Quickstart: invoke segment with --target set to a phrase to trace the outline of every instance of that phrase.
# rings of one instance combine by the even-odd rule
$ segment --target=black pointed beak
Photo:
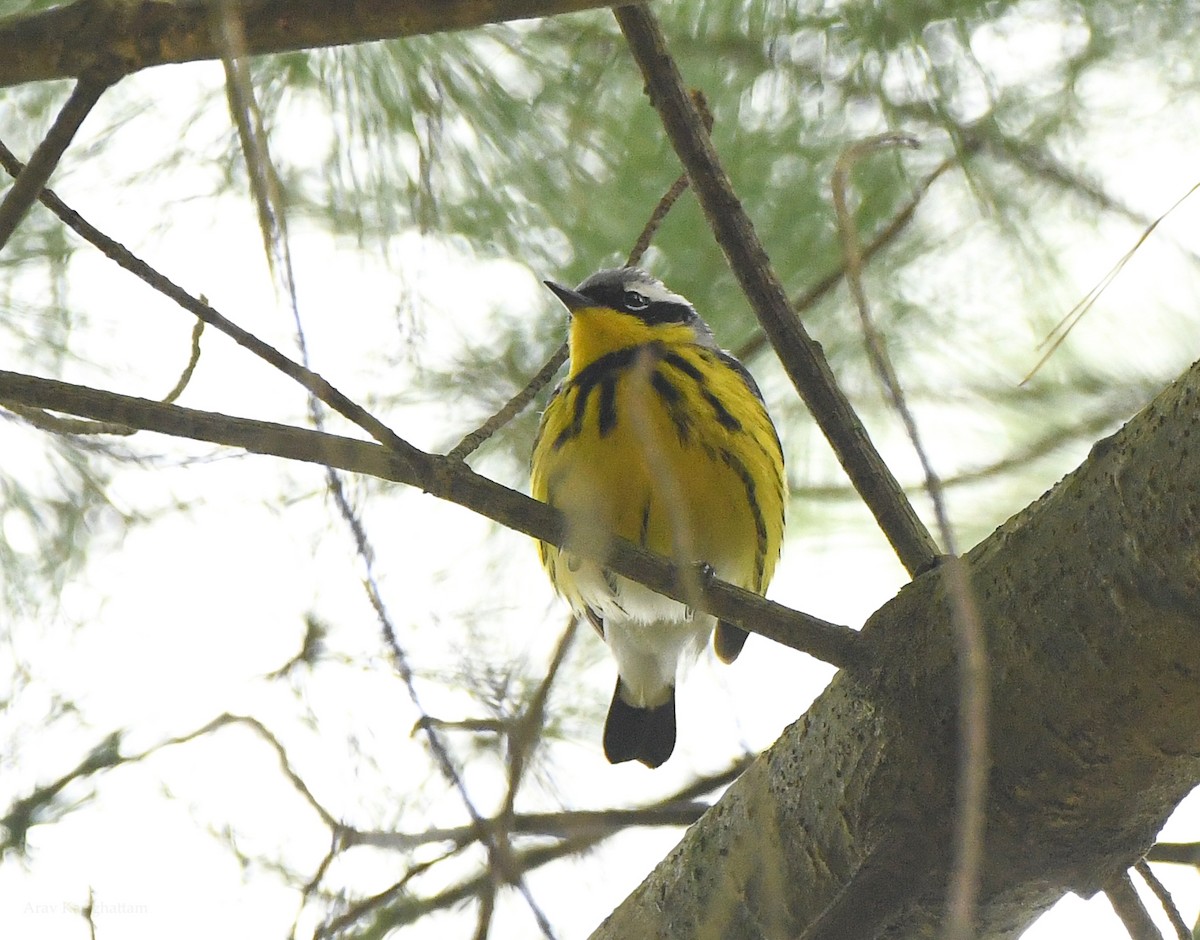
[[[591,306],[595,306],[595,302],[576,291],[546,279],[543,283],[553,292],[569,311],[573,311]]]

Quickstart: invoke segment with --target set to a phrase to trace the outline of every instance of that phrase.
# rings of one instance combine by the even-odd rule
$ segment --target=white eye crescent
[[[623,298],[623,305],[628,311],[633,312],[644,310],[648,307],[650,302],[643,294],[630,290],[624,293]]]

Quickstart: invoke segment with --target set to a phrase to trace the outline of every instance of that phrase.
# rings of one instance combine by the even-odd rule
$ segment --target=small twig
[[[244,726],[250,730],[274,751],[282,773],[296,791],[319,817],[326,827],[336,834],[344,829],[341,823],[321,804],[300,775],[292,766],[290,759],[282,743],[260,720],[251,716],[234,714],[226,712],[216,717],[206,724],[188,733],[162,741],[140,752],[122,759],[128,762],[142,761],[161,750],[191,742],[225,727]]]
[[[514,725],[508,736],[508,758],[507,789],[504,805],[498,815],[507,832],[511,832],[511,823],[515,813],[515,802],[528,762],[541,735],[545,722],[545,708],[552,687],[578,634],[579,618],[571,615],[553,653],[545,675],[535,691],[519,720]]]
[[[1182,195],[1164,212],[1152,221],[1143,231],[1132,246],[1060,321],[1054,327],[1040,345],[1048,348],[1027,375],[1021,380],[1020,385],[1026,385],[1058,349],[1070,333],[1091,309],[1104,291],[1120,274],[1124,268],[1159,225],[1187,199],[1200,188],[1199,181]]]
[[[186,388],[190,381],[198,364],[201,352],[200,341],[204,330],[205,324],[203,320],[197,319],[191,334],[191,350],[189,360],[174,387],[161,401],[167,404],[174,403]]]
[[[233,0],[220,0],[211,10],[225,75],[225,87],[228,106],[236,128],[247,170],[267,260],[273,275],[284,279],[283,289],[296,300],[291,276],[290,254],[286,236],[286,219],[282,209],[278,179],[270,157],[267,136],[246,63],[247,47],[241,14]]]
[[[319,888],[330,866],[344,847],[341,838],[335,833],[331,839],[329,848],[307,883],[303,886],[289,935],[290,940],[295,940],[299,927],[299,921],[305,908]]]
[[[848,203],[849,175],[856,162],[866,155],[891,146],[916,147],[918,142],[909,135],[886,134],[864,140],[840,154],[833,176],[833,198],[844,255],[847,285],[859,314],[871,365],[903,424],[924,473],[926,489],[934,507],[938,531],[948,553],[941,568],[950,593],[959,664],[959,754],[954,823],[955,841],[943,934],[949,940],[964,940],[974,935],[975,910],[982,875],[988,768],[988,711],[989,697],[986,649],[982,625],[962,561],[958,558],[941,482],[924,447],[918,427],[882,339],[874,325],[862,279],[862,255]]]
[[[1167,889],[1153,872],[1146,860],[1142,859],[1135,865],[1135,869],[1144,880],[1161,904],[1177,935],[1177,940],[1193,940],[1193,933],[1183,918],[1177,906]]]
[[[35,150],[28,163],[19,173],[14,174],[15,181],[0,203],[0,251],[4,247],[56,168],[82,123],[106,90],[121,77],[116,71],[97,70],[80,77],[47,134]]]
[[[414,723],[412,731],[414,737],[418,731],[423,731],[426,725],[440,730],[462,732],[478,735],[486,735],[495,736],[507,733],[512,724],[512,720],[497,718],[451,720],[443,719],[432,716],[422,716]]]
[[[501,408],[490,417],[478,428],[467,435],[446,454],[447,458],[456,461],[464,460],[495,433],[518,415],[549,382],[566,361],[569,353],[567,343],[564,341],[528,383]]]
[[[510,834],[563,839],[606,834],[610,835],[632,828],[678,827],[691,825],[710,808],[708,803],[690,800],[672,803],[662,801],[653,805],[628,808],[514,814],[509,820],[496,819],[491,821],[493,825],[505,825]],[[355,831],[352,844],[396,851],[408,851],[431,844],[444,843],[457,847],[467,846],[477,837],[471,825],[430,829],[419,832],[371,831]]]
[[[1128,872],[1122,872],[1110,879],[1103,889],[1117,915],[1132,940],[1163,940],[1162,935],[1138,894]]]
[[[676,180],[659,201],[626,259],[626,266],[630,267],[638,265],[649,246],[653,236],[678,198],[685,192],[689,185],[687,176],[684,172]]]
[[[94,920],[94,893],[93,888],[89,885],[87,901],[80,912],[88,927],[89,935],[89,940],[96,940],[96,926]]]
[[[41,430],[56,434],[76,436],[98,435],[131,436],[137,430],[121,424],[65,418],[51,414],[42,409],[32,408],[5,401],[2,406],[31,425]]]
[[[433,869],[436,865],[453,857],[460,852],[455,848],[451,850],[412,865],[399,880],[384,890],[351,905],[336,916],[329,918],[315,929],[313,936],[315,940],[321,940],[343,936],[346,927],[361,919],[371,912],[407,895],[410,883],[416,878]]]

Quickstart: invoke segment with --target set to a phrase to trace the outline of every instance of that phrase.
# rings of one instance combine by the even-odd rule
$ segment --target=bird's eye
[[[626,309],[632,312],[640,311],[646,309],[649,305],[649,300],[643,295],[635,291],[625,291],[623,298],[623,302]]]

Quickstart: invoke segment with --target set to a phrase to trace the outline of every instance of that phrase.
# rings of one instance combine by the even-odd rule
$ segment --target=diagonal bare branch
[[[1105,885],[1104,891],[1126,930],[1132,940],[1163,940],[1162,935],[1139,896],[1128,872],[1124,870]]]
[[[463,461],[497,431],[523,411],[549,382],[566,361],[569,353],[567,344],[564,340],[527,384],[479,427],[466,435],[448,452],[447,457],[456,460]]]
[[[90,72],[79,79],[48,132],[27,163],[18,173],[14,173],[15,181],[0,203],[0,249],[1,251],[29,209],[36,200],[83,122],[103,94],[120,76],[113,72]]]
[[[1193,940],[1193,932],[1184,920],[1176,904],[1168,891],[1152,870],[1148,862],[1144,859],[1137,863],[1134,867],[1161,904],[1176,933],[1177,940]]]
[[[859,492],[910,575],[929,568],[940,552],[838,385],[818,343],[810,338],[795,314],[746,213],[735,194],[666,45],[665,39],[651,11],[643,6],[621,6],[614,11],[632,53],[646,80],[648,93],[687,172],[715,236],[790,377]]]
[[[198,318],[231,338],[236,343],[296,381],[310,393],[388,447],[400,453],[410,452],[409,457],[419,453],[384,424],[321,377],[223,316],[201,298],[194,297],[119,243],[89,223],[50,190],[43,189],[39,200],[70,228],[112,260]],[[25,169],[7,147],[0,141],[0,165],[12,176],[17,177]]]

